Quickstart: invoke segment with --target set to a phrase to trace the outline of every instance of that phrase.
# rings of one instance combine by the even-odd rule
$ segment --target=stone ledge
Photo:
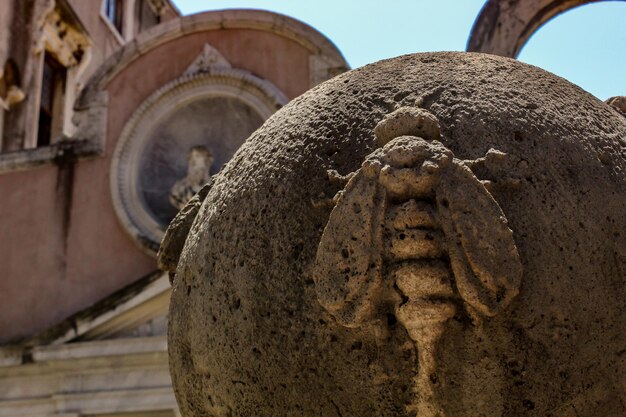
[[[65,139],[49,146],[4,153],[0,153],[0,174],[8,173],[30,169],[49,164],[58,163],[73,159],[79,159],[93,157],[102,155],[104,149],[86,140],[73,140]]]

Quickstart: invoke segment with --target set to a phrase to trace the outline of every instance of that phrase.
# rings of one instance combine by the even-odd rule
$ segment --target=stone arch
[[[77,103],[77,107],[86,107],[100,89],[101,91],[111,79],[137,58],[151,50],[178,37],[211,30],[224,29],[255,29],[271,32],[294,41],[308,49],[312,55],[311,70],[319,74],[311,74],[311,78],[317,78],[313,84],[350,69],[342,54],[332,42],[322,34],[310,26],[293,18],[275,13],[261,10],[233,9],[231,10],[212,11],[189,16],[184,16],[158,25],[142,33],[107,59],[85,87]],[[320,74],[320,67],[326,70],[328,74]]]
[[[541,26],[556,16],[576,7],[608,0],[526,0],[522,1],[514,0],[488,0],[483,7],[473,26],[467,46],[467,52],[481,52],[516,58],[528,40]]]

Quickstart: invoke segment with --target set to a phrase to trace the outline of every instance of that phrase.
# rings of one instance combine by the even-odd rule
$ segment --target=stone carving
[[[209,181],[180,209],[166,230],[157,254],[158,268],[169,273],[170,283],[173,283],[178,262],[187,236],[205,198],[212,186],[212,181],[209,177]]]
[[[191,75],[210,72],[212,68],[223,69],[231,68],[231,65],[216,48],[205,42],[202,52],[191,64],[184,73],[184,75]]]
[[[162,16],[165,11],[166,7],[166,3],[165,0],[148,0],[147,2],[149,6],[153,11],[153,12],[159,16]]]
[[[4,68],[0,67],[0,107],[8,112],[14,106],[22,102],[25,98],[25,93],[19,88],[20,81],[19,72],[16,65],[13,60],[9,60],[5,63]]]
[[[284,416],[365,417],[420,417],[437,412],[448,417],[625,416],[626,279],[626,160],[623,154],[624,118],[605,104],[559,77],[517,61],[486,54],[426,53],[385,60],[335,77],[291,102],[258,129],[216,176],[201,206],[199,197],[172,226],[171,239],[162,249],[169,272],[176,268],[169,314],[168,345],[172,379],[182,416],[280,417]]]
[[[214,161],[214,157],[211,151],[203,146],[197,146],[190,149],[188,156],[188,167],[187,176],[175,183],[171,189],[169,197],[170,204],[179,210],[183,208],[202,188],[205,184],[209,182],[211,178],[210,171]]]
[[[606,100],[606,103],[610,105],[624,116],[626,117],[626,96],[615,96]]]
[[[5,97],[0,97],[0,105],[4,110],[8,111],[15,105],[20,103],[24,100],[25,96],[24,92],[18,87],[12,84],[8,89]]]
[[[380,314],[386,304],[394,304],[396,316],[417,346],[419,357],[419,372],[415,380],[415,392],[418,396],[416,410],[419,417],[444,416],[443,408],[436,403],[432,380],[436,375],[436,343],[444,331],[445,323],[457,313],[456,305],[460,299],[474,323],[479,323],[483,317],[491,317],[509,305],[518,293],[522,275],[522,267],[512,234],[502,211],[491,195],[465,164],[439,141],[440,129],[436,117],[424,109],[404,107],[386,116],[375,128],[378,144],[384,146],[368,156],[358,171],[351,176],[344,190],[340,192],[319,245],[315,265],[315,277],[318,300],[343,326],[354,327],[381,320]]]

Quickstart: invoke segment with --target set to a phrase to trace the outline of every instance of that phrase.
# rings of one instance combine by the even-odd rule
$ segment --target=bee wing
[[[482,314],[488,316],[493,316],[506,307],[518,293],[521,282],[522,266],[512,232],[500,207],[484,186],[469,169],[458,160],[454,160],[442,173],[437,191],[437,203],[442,227],[446,236],[451,264],[455,276],[457,289],[464,300]]]
[[[315,263],[314,276],[318,301],[327,310],[343,325],[349,327],[356,327],[375,314],[375,300],[382,284],[382,226],[386,204],[386,194],[384,188],[377,182],[378,172],[367,174],[361,169],[350,179],[331,213],[319,244]]]

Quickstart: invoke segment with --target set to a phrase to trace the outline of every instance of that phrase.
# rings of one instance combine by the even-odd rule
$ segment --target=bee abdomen
[[[387,229],[401,231],[413,228],[423,228],[440,229],[440,227],[433,204],[423,201],[411,199],[409,201],[389,207],[386,216]]]
[[[404,326],[413,340],[422,340],[420,333],[415,331],[421,328],[430,327],[432,331],[432,325],[439,325],[454,316],[457,307],[454,304],[442,301],[438,302],[433,300],[419,299],[408,302],[400,306],[397,311],[397,315],[399,320]]]
[[[434,260],[422,260],[405,262],[392,267],[391,274],[399,290],[410,299],[429,298],[435,298],[440,299],[451,298],[455,295],[452,284],[452,273],[446,261],[432,259]]]
[[[388,244],[388,259],[393,262],[414,259],[432,259],[445,257],[447,252],[445,236],[441,230],[433,229],[419,229],[408,229],[401,231],[393,231],[389,237]]]

